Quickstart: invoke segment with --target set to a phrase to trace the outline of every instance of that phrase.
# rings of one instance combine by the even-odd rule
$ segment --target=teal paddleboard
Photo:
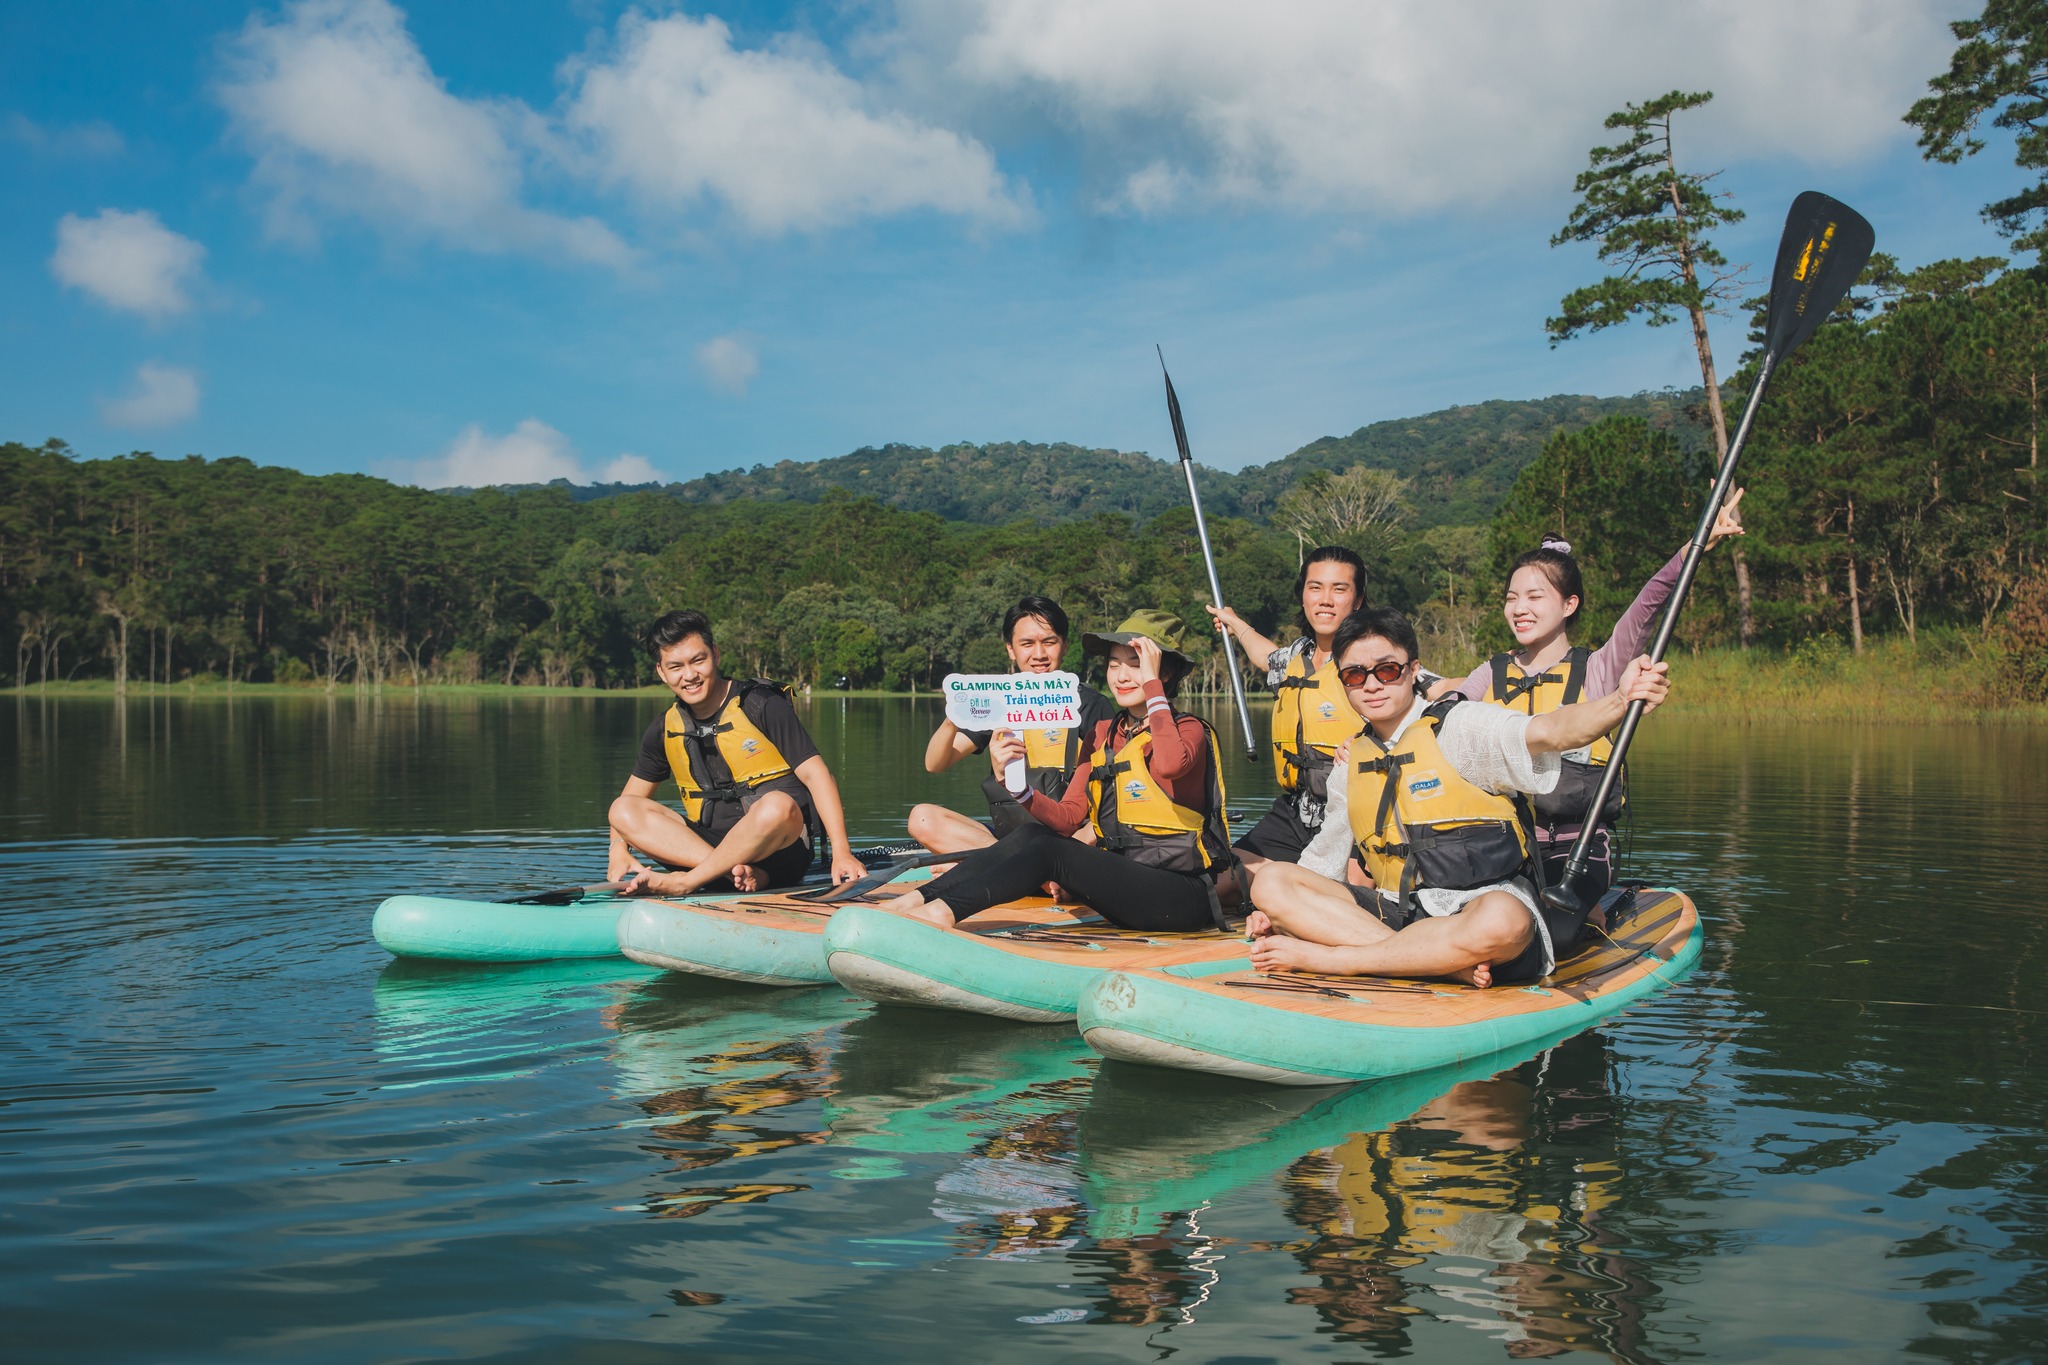
[[[1479,989],[1453,983],[1252,971],[1248,959],[1111,973],[1090,988],[1079,1003],[1078,1024],[1089,1046],[1108,1058],[1291,1085],[1332,1085],[1381,1080],[1440,1068],[1577,1031],[1678,981],[1696,965],[1703,940],[1698,915],[1690,900],[1677,891],[1641,889],[1619,904],[1608,930],[1537,984]]]
[[[371,929],[377,942],[397,957],[486,962],[518,962],[618,956],[619,949],[614,927],[626,899],[609,893],[585,896],[565,905],[533,905],[403,894],[386,899],[375,912]]]
[[[1065,909],[1041,897],[995,906],[949,929],[865,906],[851,906],[832,917],[823,934],[827,964],[834,978],[853,992],[881,1003],[963,1011],[1028,1022],[1062,1023],[1074,1020],[1081,996],[1105,976],[1121,968],[1241,958],[1246,946],[1240,935],[1218,932],[1149,935],[1113,928],[1085,908]]]

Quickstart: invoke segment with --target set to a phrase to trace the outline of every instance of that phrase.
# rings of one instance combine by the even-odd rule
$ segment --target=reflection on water
[[[782,991],[660,975],[621,960],[497,967],[392,963],[367,938],[369,910],[385,893],[580,880],[603,856],[594,823],[628,763],[649,700],[437,701],[14,703],[0,734],[0,932],[12,1026],[0,1041],[0,1241],[12,1355],[24,1359],[671,1358],[901,1359],[910,1356],[1489,1360],[1579,1353],[1615,1361],[2043,1357],[2048,1173],[2039,1055],[2048,739],[2029,731],[1651,728],[1635,777],[1634,870],[1691,889],[1709,924],[1703,968],[1674,992],[1561,1045],[1353,1091],[1280,1090],[1099,1063],[1069,1030],[875,1009],[832,988]],[[915,768],[929,705],[828,698],[808,712],[863,838],[896,837],[907,792],[972,801],[971,772],[929,783]],[[1271,785],[1231,757],[1233,802],[1254,807]]]

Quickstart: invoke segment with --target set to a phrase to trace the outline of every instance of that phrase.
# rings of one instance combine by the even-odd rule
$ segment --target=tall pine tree
[[[1708,188],[1713,175],[1681,171],[1676,159],[1672,127],[1675,115],[1708,104],[1713,93],[1673,91],[1610,115],[1603,126],[1629,134],[1621,143],[1592,148],[1589,168],[1576,178],[1574,189],[1582,198],[1551,243],[1597,242],[1599,260],[1619,266],[1619,272],[1567,295],[1545,325],[1552,343],[1640,318],[1652,326],[1669,325],[1682,315],[1690,320],[1718,457],[1725,457],[1729,439],[1706,319],[1734,296],[1736,274],[1706,236],[1713,229],[1742,220],[1745,215]],[[1738,547],[1733,557],[1737,583],[1740,640],[1746,648],[1755,635],[1748,566]]]

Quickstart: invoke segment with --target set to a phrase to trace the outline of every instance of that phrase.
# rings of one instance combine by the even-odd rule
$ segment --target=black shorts
[[[1300,822],[1293,794],[1284,792],[1275,799],[1270,810],[1249,830],[1235,842],[1235,847],[1258,857],[1279,862],[1296,863],[1316,832]]]
[[[761,873],[762,880],[758,889],[763,891],[799,885],[814,864],[814,851],[808,836],[802,838],[763,858],[756,859],[752,865]],[[728,877],[720,877],[705,885],[698,894],[717,894],[738,890]]]
[[[1521,984],[1541,979],[1545,974],[1545,944],[1532,925],[1529,942],[1513,960],[1492,966],[1492,978],[1495,985]],[[1426,913],[1412,901],[1405,917],[1399,912],[1397,900],[1382,896],[1375,888],[1347,887],[1361,907],[1398,932]],[[1569,954],[1572,944],[1561,940],[1576,933],[1578,925],[1544,905],[1539,897],[1537,911],[1550,935],[1555,955],[1559,960]]]

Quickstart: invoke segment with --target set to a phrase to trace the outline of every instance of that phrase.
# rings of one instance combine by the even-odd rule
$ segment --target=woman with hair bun
[[[1567,541],[1547,534],[1539,548],[1520,555],[1514,562],[1502,609],[1518,648],[1492,656],[1460,683],[1441,682],[1430,689],[1433,699],[1455,692],[1536,715],[1612,694],[1631,661],[1644,651],[1656,617],[1674,588],[1687,547],[1683,547],[1643,586],[1606,643],[1594,650],[1574,645],[1568,636],[1584,597],[1581,573]],[[1565,753],[1556,789],[1534,797],[1535,835],[1547,884],[1557,881],[1588,813],[1613,746],[1605,736],[1585,748]],[[1606,806],[1597,815],[1598,831],[1590,846],[1586,890],[1589,901],[1604,893],[1612,879],[1611,831],[1626,804],[1623,783],[1617,781]],[[1707,547],[1729,536],[1744,534],[1737,511],[1744,491],[1737,487],[1720,507]]]

